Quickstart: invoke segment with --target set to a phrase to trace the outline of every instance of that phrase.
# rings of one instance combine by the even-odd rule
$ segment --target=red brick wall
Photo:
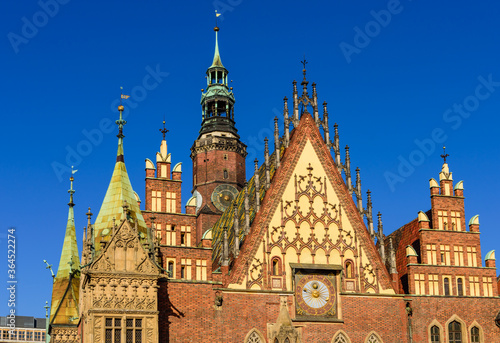
[[[426,296],[422,297],[413,297],[411,304],[413,311],[413,336],[414,342],[428,342],[428,327],[435,318],[446,331],[446,335],[441,331],[441,339],[444,343],[448,330],[445,324],[453,315],[456,315],[466,323],[468,335],[470,335],[469,328],[475,319],[483,329],[485,343],[495,343],[500,341],[500,329],[494,324],[494,319],[500,308],[500,299],[473,297],[475,298],[453,297],[433,297]],[[463,338],[463,342],[469,342],[469,338]]]
[[[171,282],[162,282],[159,290],[160,302],[160,342],[244,342],[245,336],[254,328],[258,329],[267,340],[267,324],[276,322],[279,313],[280,299],[277,293],[262,294],[219,291],[209,284],[202,284]],[[344,323],[304,322],[293,323],[302,333],[303,342],[318,342],[330,343],[336,332],[341,329],[347,333],[352,342],[364,342],[369,332],[373,330],[387,343],[397,343],[406,342],[407,328],[407,321],[404,308],[405,302],[400,298],[345,295],[341,299]],[[293,296],[288,295],[288,308],[293,319],[295,311]],[[216,291],[223,295],[223,303],[220,308],[214,305]]]

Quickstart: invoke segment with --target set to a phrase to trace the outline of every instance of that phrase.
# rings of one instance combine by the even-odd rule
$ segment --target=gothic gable
[[[289,146],[284,153],[281,165],[273,179],[272,183],[252,224],[250,232],[244,240],[240,254],[234,263],[229,288],[292,290],[292,268],[290,264],[324,265],[335,265],[339,271],[344,269],[344,278],[342,287],[349,291],[375,293],[394,293],[388,273],[379,256],[361,217],[327,148],[311,116],[305,113],[293,134]],[[349,267],[349,271],[345,270],[346,263]]]
[[[123,221],[120,226],[115,229],[115,233],[112,235],[111,239],[106,245],[95,262],[91,265],[90,270],[97,272],[107,272],[136,273],[157,275],[159,271],[152,260],[149,258],[148,254],[139,240],[139,235],[143,233],[137,232],[136,228],[133,228],[128,221]]]

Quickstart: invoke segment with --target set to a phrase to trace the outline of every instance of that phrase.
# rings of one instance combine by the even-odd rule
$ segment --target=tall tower
[[[232,91],[232,87],[228,87],[228,71],[222,64],[218,46],[218,34],[219,28],[215,26],[215,51],[212,64],[207,70],[207,89],[203,91],[201,100],[202,112],[202,123],[198,138],[194,143],[191,149],[191,156],[193,163],[193,176],[194,194],[197,198],[197,237],[202,237],[203,233],[212,227],[239,191],[243,188],[246,179],[245,172],[246,145],[241,142],[235,126],[234,115],[234,109],[235,99]]]

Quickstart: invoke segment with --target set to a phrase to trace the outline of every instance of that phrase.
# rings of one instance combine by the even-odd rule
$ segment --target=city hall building
[[[430,206],[427,211],[415,211],[415,217],[389,235],[384,235],[381,215],[373,213],[370,191],[362,195],[359,169],[351,170],[348,146],[342,158],[337,125],[330,127],[326,102],[319,103],[316,84],[308,82],[305,68],[301,82],[293,81],[293,93],[283,104],[283,128],[275,118],[274,137],[265,140],[265,151],[261,161],[246,161],[246,145],[239,138],[234,111],[236,101],[218,50],[217,27],[214,60],[207,70],[207,84],[201,99],[201,127],[189,153],[193,164],[193,173],[187,182],[194,195],[186,202],[181,202],[182,174],[181,157],[169,154],[164,130],[155,161],[145,159],[145,198],[142,203],[134,189],[142,186],[130,180],[125,167],[123,106],[118,107],[118,152],[108,189],[97,216],[88,211],[82,254],[78,252],[73,210],[73,177],[71,181],[68,222],[58,271],[53,288],[49,330],[52,342],[121,343],[192,342],[288,343],[305,342],[343,343],[431,343],[500,342],[500,301],[494,251],[481,252],[479,217],[465,218],[464,183],[453,176],[446,159],[429,178]],[[254,174],[246,178],[246,163],[254,163]]]

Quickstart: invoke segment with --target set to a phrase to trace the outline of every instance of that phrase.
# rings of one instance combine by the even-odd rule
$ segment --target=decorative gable
[[[293,291],[292,278],[293,273],[291,264],[319,265],[335,265],[339,271],[344,270],[340,288],[347,291],[374,293],[394,293],[387,271],[380,258],[358,211],[311,116],[305,113],[294,132],[289,146],[284,153],[281,167],[277,171],[270,188],[264,198],[261,208],[251,226],[250,232],[243,243],[241,253],[235,261],[231,275],[229,287],[244,289],[270,289]]]
[[[128,221],[124,221],[116,230],[115,234],[111,238],[98,258],[91,266],[91,270],[105,272],[115,272],[136,273],[157,275],[159,271],[140,242],[139,237],[142,233],[137,232],[137,228],[132,228]]]

